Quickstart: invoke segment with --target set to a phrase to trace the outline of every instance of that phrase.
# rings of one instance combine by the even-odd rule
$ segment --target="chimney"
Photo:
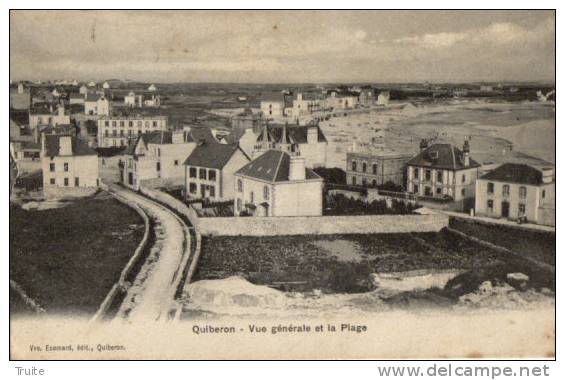
[[[463,146],[463,151],[464,165],[465,167],[470,166],[470,145],[468,140],[465,140]]]
[[[426,139],[422,139],[420,143],[420,151],[423,151],[428,148],[428,141]]]
[[[185,132],[182,130],[177,130],[172,132],[172,142],[173,144],[177,144],[184,143],[185,141]]]
[[[305,159],[300,156],[290,156],[289,175],[289,181],[299,181],[305,179],[305,174],[306,170],[305,165]]]
[[[542,182],[545,183],[550,183],[554,181],[554,168],[550,167],[545,167],[541,169],[542,173]]]
[[[59,139],[59,155],[64,156],[70,156],[73,154],[72,149],[72,140],[71,136],[60,136]]]
[[[318,126],[316,125],[312,126],[308,126],[307,131],[307,143],[310,144],[318,143]]]

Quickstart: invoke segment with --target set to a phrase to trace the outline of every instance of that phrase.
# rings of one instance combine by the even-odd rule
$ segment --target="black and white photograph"
[[[9,360],[129,360],[532,359],[555,360],[556,333],[556,10],[35,10],[13,9],[9,11],[9,107],[9,269]]]

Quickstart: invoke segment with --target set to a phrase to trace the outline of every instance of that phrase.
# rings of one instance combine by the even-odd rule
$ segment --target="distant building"
[[[253,151],[253,158],[256,158],[268,150],[280,150],[292,155],[301,155],[306,161],[306,166],[311,168],[318,167],[325,167],[327,158],[327,150],[328,142],[319,125],[308,125],[304,126],[283,124],[264,125],[262,132],[257,137],[256,144]]]
[[[554,226],[555,222],[555,179],[553,167],[538,168],[530,165],[511,163],[506,163],[479,178],[476,183],[475,198],[475,215],[497,218],[505,218],[513,220],[526,216],[528,222]]]
[[[154,92],[157,91],[157,87],[153,84],[152,84],[148,87],[148,91]]]
[[[292,101],[292,109],[288,112],[288,116],[292,116],[294,118],[298,118],[305,115],[309,115],[322,109],[321,100],[312,95],[297,93],[296,97]]]
[[[84,142],[91,148],[98,146],[97,140],[98,134],[98,128],[96,120],[82,120],[79,125],[79,138]]]
[[[230,121],[231,123],[232,131],[236,131],[236,133],[240,133],[250,128],[252,128],[256,133],[260,132],[262,125],[262,118],[260,114],[254,114],[250,108],[245,108],[243,111],[231,117]]]
[[[434,144],[427,148],[426,141],[422,141],[420,153],[407,162],[407,191],[414,194],[431,199],[448,199],[453,200],[455,209],[463,209],[468,207],[468,201],[474,198],[476,180],[478,176],[478,172],[481,165],[470,157],[470,146],[466,141],[462,151],[450,144]]]
[[[18,110],[25,110],[29,109],[31,102],[31,97],[30,90],[25,88],[23,84],[19,83],[17,87],[10,87],[10,108]]]
[[[43,105],[41,106],[31,107],[29,114],[29,126],[32,131],[37,130],[38,125],[46,125],[55,126],[61,124],[70,124],[70,115],[66,112],[63,104],[60,104],[55,112],[53,106],[47,106]]]
[[[260,108],[262,113],[265,118],[282,117],[284,116],[284,112],[286,105],[286,100],[284,94],[272,94],[265,97],[261,100],[260,104]]]
[[[480,87],[480,91],[485,92],[492,92],[493,90],[493,86],[489,85],[481,85]]]
[[[84,102],[85,114],[88,115],[109,116],[110,112],[110,103],[108,99],[105,95],[95,94],[87,94]]]
[[[359,101],[358,94],[348,91],[331,90],[326,94],[328,95],[325,100],[325,107],[334,110],[346,110],[355,108],[359,105]]]
[[[142,134],[132,141],[124,153],[124,161],[121,175],[122,181],[125,185],[136,190],[143,184],[151,186],[176,185],[184,185],[185,173],[184,162],[197,145],[188,131],[156,131]]]
[[[29,112],[26,110],[22,110],[10,109],[9,114],[9,141],[33,141],[33,135],[29,127]]]
[[[389,102],[390,98],[390,92],[388,91],[380,91],[380,92],[378,95],[376,104],[382,106],[387,106]]]
[[[168,130],[168,122],[166,116],[149,116],[134,115],[130,116],[104,116],[99,118],[98,123],[98,147],[108,147],[127,146],[131,140],[144,133],[149,132],[164,131]]]
[[[376,187],[381,186],[390,182],[403,188],[405,181],[405,165],[413,156],[406,153],[368,151],[359,151],[357,152],[348,152],[346,158],[346,177],[347,183],[351,185]]]
[[[186,169],[185,174],[185,192],[188,198],[218,200],[230,200],[234,199],[234,190],[235,186],[234,173],[249,162],[250,158],[235,144],[231,145],[215,143],[200,143],[192,152],[188,157],[184,163]]]
[[[239,216],[243,213],[254,216],[322,216],[323,179],[310,169],[306,167],[304,158],[300,156],[292,156],[282,151],[270,150],[238,170],[235,174],[235,196],[234,205],[235,215]]]
[[[110,89],[110,84],[106,81],[105,81],[102,86],[103,89]]]
[[[219,142],[226,144],[238,144],[241,149],[250,157],[253,157],[253,153],[257,142],[257,134],[253,128],[248,128],[242,131],[241,129],[234,130],[229,134],[221,138]]]
[[[376,99],[375,98],[375,93],[374,89],[369,86],[370,87],[364,87],[360,89],[359,96],[359,105],[366,107],[368,107],[375,104]]]
[[[71,93],[69,97],[69,103],[72,104],[80,104],[84,105],[85,101],[85,95],[84,95],[80,93]]]
[[[98,157],[96,152],[88,147],[75,137],[70,136],[48,135],[43,134],[41,140],[41,160],[42,166],[44,194],[48,196],[87,195],[95,191],[99,185]]]
[[[80,88],[79,91],[79,93],[83,95],[84,98],[88,92],[88,88],[87,86],[83,84]]]

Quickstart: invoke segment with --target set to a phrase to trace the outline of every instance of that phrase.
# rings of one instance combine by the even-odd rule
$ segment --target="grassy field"
[[[256,284],[272,285],[282,283],[279,287],[284,290],[303,291],[318,289],[328,293],[341,292],[361,292],[369,290],[368,277],[371,272],[393,272],[428,269],[432,270],[455,269],[467,270],[507,264],[509,259],[493,251],[463,239],[447,231],[436,233],[306,236],[260,237],[203,237],[202,254],[195,280],[222,278],[234,275],[241,275]]]
[[[62,208],[40,211],[27,211],[15,205],[10,205],[10,278],[18,282],[28,295],[46,310],[48,314],[54,313],[91,314],[95,312],[118,277],[143,236],[143,221],[136,212],[104,193],[95,196],[75,201]],[[10,297],[10,310],[15,313],[22,309],[14,296]]]
[[[524,256],[555,266],[556,257],[556,234],[551,232],[528,230],[523,228],[495,224],[483,223],[465,220],[461,218],[450,218],[450,227],[485,241],[504,247]]]

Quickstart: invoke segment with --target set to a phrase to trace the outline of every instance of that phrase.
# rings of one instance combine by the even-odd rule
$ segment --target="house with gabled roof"
[[[98,157],[97,152],[93,150],[74,136],[50,134],[52,135],[41,134],[41,161],[43,177],[43,187],[45,196],[75,196],[88,195],[95,191],[99,185],[99,180]]]
[[[299,155],[292,155],[279,150],[269,150],[240,169],[235,174],[235,188],[234,211],[236,216],[246,215],[257,216],[322,216],[323,188],[323,179],[311,169],[306,167],[304,158]]]
[[[183,163],[196,147],[196,142],[187,131],[155,131],[138,135],[128,146],[124,152],[124,160],[121,165],[121,177],[124,185],[137,190],[141,185],[152,186],[182,186],[184,182],[184,168]]]
[[[232,200],[234,197],[234,173],[249,162],[250,158],[245,153],[237,144],[231,144],[209,143],[201,140],[197,146],[187,158],[184,163],[185,167],[185,193],[187,198],[215,200]]]
[[[262,131],[257,137],[255,146],[253,152],[253,158],[257,158],[265,152],[272,149],[280,150],[292,155],[299,154],[305,159],[306,166],[312,168],[326,166],[328,141],[320,127],[316,124],[305,125],[283,124],[271,124],[264,126]]]
[[[537,167],[530,165],[515,163],[506,163],[482,176],[476,181],[475,200],[475,215],[514,220],[524,218],[529,222],[553,226],[555,225],[555,171],[552,165]]]
[[[84,102],[84,111],[86,115],[93,115],[108,116],[110,113],[110,102],[108,98],[104,95],[92,93],[86,95]]]
[[[423,140],[420,145],[421,152],[407,162],[407,183],[406,190],[410,193],[429,199],[448,200],[461,203],[457,208],[463,209],[468,206],[466,201],[474,199],[475,185],[481,165],[470,157],[470,145],[468,141],[465,142],[462,150],[450,144],[438,143],[428,146],[427,141]]]

